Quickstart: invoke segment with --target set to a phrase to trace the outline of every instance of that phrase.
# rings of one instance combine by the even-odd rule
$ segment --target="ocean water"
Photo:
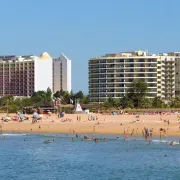
[[[170,179],[175,180],[180,180],[180,145],[171,146],[167,144],[172,140],[168,139],[160,141],[158,138],[154,138],[153,143],[150,145],[141,138],[134,138],[124,141],[121,137],[117,140],[115,136],[107,136],[108,141],[104,143],[103,138],[97,143],[90,141],[81,141],[81,139],[76,139],[76,141],[72,142],[72,135],[59,135],[47,134],[43,135],[13,134],[4,134],[7,139],[3,139],[0,135],[0,180],[122,180],[168,180]],[[53,140],[54,136],[56,136],[55,141],[49,144],[44,144],[44,140]]]

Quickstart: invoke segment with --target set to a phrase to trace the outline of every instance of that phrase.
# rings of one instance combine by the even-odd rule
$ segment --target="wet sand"
[[[0,121],[1,126],[3,132],[13,132],[20,133],[24,132],[31,133],[73,133],[87,133],[110,134],[123,134],[125,129],[128,134],[131,134],[133,128],[134,130],[134,135],[141,135],[144,128],[145,127],[150,129],[153,128],[153,135],[159,135],[159,129],[162,128],[167,130],[167,136],[180,136],[179,124],[177,115],[161,115],[163,116],[157,115],[140,115],[139,118],[136,118],[136,115],[110,115],[92,114],[86,115],[88,114],[65,114],[65,116],[60,119],[56,115],[52,115],[48,117],[44,116],[42,122],[40,121],[36,123],[32,124],[31,114],[28,118],[30,119],[23,122],[9,121],[11,122],[4,122]],[[95,120],[88,120],[91,116],[95,118]],[[170,124],[166,122],[163,120],[169,120]],[[77,120],[77,116],[80,117],[80,120]],[[2,113],[0,117],[4,116]],[[63,122],[65,120],[69,121]]]

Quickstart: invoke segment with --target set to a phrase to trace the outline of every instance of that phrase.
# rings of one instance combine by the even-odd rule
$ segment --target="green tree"
[[[107,108],[113,108],[117,110],[119,110],[121,108],[120,104],[120,100],[119,99],[109,98],[108,99],[108,100],[104,102],[104,106]]]
[[[89,95],[84,95],[82,99],[81,100],[82,103],[87,104],[90,102],[89,99]]]
[[[60,98],[64,96],[67,92],[62,90],[59,91],[56,92],[56,94],[55,92],[53,96],[56,98]]]
[[[180,98],[178,97],[176,97],[172,99],[170,103],[170,107],[175,108],[180,108]]]
[[[143,99],[147,96],[148,92],[148,88],[147,83],[141,80],[137,80],[133,81],[130,85],[130,86],[127,90],[127,97],[133,101],[134,107],[135,107],[139,108]]]
[[[50,88],[47,88],[47,90],[45,96],[47,102],[50,103],[52,102],[52,92]]]
[[[141,102],[141,108],[152,108],[152,99],[148,98],[143,98]]]
[[[61,96],[61,92],[59,91],[55,91],[57,92],[53,94],[53,97],[56,98],[60,98]]]
[[[7,106],[5,105],[9,104],[7,105],[14,104],[14,97],[12,96],[5,96],[1,98],[0,99],[0,106]]]
[[[107,108],[112,108],[114,103],[114,102],[113,98],[108,98],[108,100],[104,102],[104,107]]]
[[[167,103],[166,105],[163,100],[159,97],[155,97],[152,101],[152,107],[155,108],[166,108],[167,107]]]
[[[21,103],[22,103],[22,107],[25,107],[32,106],[34,103],[31,98],[22,98]]]
[[[61,96],[61,103],[64,104],[69,104],[70,102],[71,94],[69,92],[65,92],[64,96]]]
[[[8,112],[11,113],[15,113],[19,110],[21,109],[15,104],[13,104],[8,107]]]
[[[124,109],[125,108],[134,108],[134,105],[132,100],[126,95],[124,96],[121,98],[120,98],[119,102],[120,100],[120,107]]]
[[[75,94],[75,98],[78,99],[82,100],[84,97],[84,95],[82,91],[80,91]]]
[[[45,101],[46,92],[44,91],[36,91],[38,92],[34,92],[31,98],[34,103],[39,103],[37,102]]]
[[[31,100],[35,103],[41,103],[39,102],[46,104],[51,104],[52,102],[52,93],[50,88],[47,88],[47,91],[40,91],[34,92],[31,98]]]

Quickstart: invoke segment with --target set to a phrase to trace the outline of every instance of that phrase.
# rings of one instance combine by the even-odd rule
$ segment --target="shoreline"
[[[2,132],[5,133],[47,133],[70,134],[76,133],[81,134],[91,134],[114,135],[119,135],[123,136],[125,129],[130,138],[130,135],[134,128],[134,134],[132,135],[142,136],[142,131],[145,127],[153,130],[153,136],[160,136],[160,132],[159,129],[162,128],[167,131],[166,136],[180,136],[180,128],[179,117],[176,115],[162,115],[164,116],[156,115],[140,115],[137,120],[136,115],[112,115],[90,114],[65,114],[64,118],[59,118],[55,115],[48,117],[44,116],[42,121],[32,124],[31,121],[31,116],[29,116],[30,120],[29,121],[19,122],[14,121],[6,122],[0,121],[0,124],[2,128]],[[95,120],[88,120],[92,116]],[[165,121],[169,120],[169,124]]]
[[[17,135],[18,136],[30,136],[32,135],[45,137],[54,138],[62,137],[67,138],[75,138],[75,134],[69,133],[65,133],[57,132],[59,133],[53,132],[22,132],[12,132],[6,131],[8,132],[3,132],[0,136],[5,136],[5,137]],[[142,140],[146,142],[153,141],[163,141],[161,142],[167,141],[171,142],[172,141],[178,141],[179,143],[179,135],[171,135],[164,137],[161,138],[157,135],[152,136],[154,137],[149,137],[146,141],[145,138],[143,136],[139,135],[137,136],[129,136],[129,138],[125,140],[126,141]],[[112,139],[117,140],[123,140],[124,142],[124,136],[123,134],[118,134],[118,137],[114,135],[117,135],[117,134],[98,133],[80,133],[81,136],[76,139],[81,139],[83,138],[82,135],[87,135],[89,139],[90,138],[92,137],[101,138],[105,138],[108,140]]]
[[[38,131],[34,131],[30,132],[32,131],[19,130],[21,131],[17,130],[5,130],[4,132],[3,130],[1,134],[0,132],[0,135],[7,134],[31,134],[29,135],[34,134],[64,134],[73,135],[75,136],[76,134],[91,135],[107,135],[109,136],[114,135],[118,136],[117,135],[124,137],[124,134],[121,132],[113,131],[115,132],[98,131],[94,132],[82,131],[77,131],[73,134],[72,132],[66,131],[48,131],[44,130]],[[177,132],[169,132],[166,136],[162,135],[162,139],[169,137],[176,137],[180,136],[180,132],[179,131]],[[142,134],[134,135],[130,136],[132,135],[128,134],[129,138],[137,137],[141,137],[143,138]],[[153,135],[153,137],[160,137],[160,133],[154,132]]]

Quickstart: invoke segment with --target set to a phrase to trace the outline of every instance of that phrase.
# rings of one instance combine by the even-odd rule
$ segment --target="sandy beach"
[[[166,136],[176,136],[180,135],[180,126],[177,115],[172,114],[170,115],[140,115],[137,118],[136,115],[112,115],[90,114],[65,114],[64,118],[59,118],[54,114],[50,116],[44,115],[43,120],[32,124],[31,115],[29,115],[29,120],[21,122],[13,121],[6,122],[0,121],[1,126],[3,132],[11,132],[20,133],[24,132],[33,133],[82,133],[113,134],[123,134],[125,129],[128,134],[132,134],[131,133],[134,128],[134,135],[142,135],[142,131],[145,127],[151,129],[153,128],[153,135],[160,135],[159,129],[162,128],[167,131]],[[170,125],[165,121],[169,120],[169,124]],[[1,118],[3,115],[1,113]],[[89,120],[94,119],[95,120]]]

